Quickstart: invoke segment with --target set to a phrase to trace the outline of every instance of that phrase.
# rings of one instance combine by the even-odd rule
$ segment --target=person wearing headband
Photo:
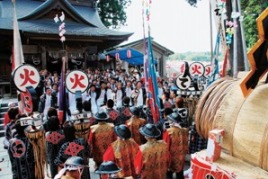
[[[88,167],[88,166],[82,158],[78,156],[74,156],[69,158],[68,158],[64,164],[64,166],[54,178],[55,179],[82,179],[82,175],[84,168]]]

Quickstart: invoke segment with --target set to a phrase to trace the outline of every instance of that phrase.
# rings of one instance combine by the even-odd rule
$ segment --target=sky
[[[151,18],[150,23],[151,31],[151,35],[156,42],[175,52],[181,53],[190,51],[195,52],[199,52],[210,51],[211,47],[210,42],[210,31],[209,8],[209,0],[204,0],[198,1],[197,8],[190,6],[186,0],[152,0],[151,11]],[[125,44],[133,41],[138,40],[143,38],[142,15],[142,0],[132,0],[132,4],[126,9],[127,17],[127,26],[122,27],[120,31],[134,32],[134,33]],[[213,27],[213,39],[217,38],[216,37],[215,26],[211,26]]]

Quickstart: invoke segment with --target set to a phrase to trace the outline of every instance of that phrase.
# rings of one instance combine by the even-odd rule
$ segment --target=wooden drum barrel
[[[259,84],[246,99],[244,98],[240,87],[240,81],[234,81],[224,90],[220,90],[215,87],[208,93],[213,94],[212,99],[207,98],[208,102],[216,101],[221,95],[222,99],[216,105],[218,105],[216,110],[214,104],[210,104],[208,109],[203,108],[207,106],[203,98],[203,105],[197,105],[197,112],[200,113],[205,110],[204,118],[200,117],[195,118],[198,120],[195,124],[202,124],[198,126],[200,135],[207,138],[208,131],[214,128],[223,128],[225,132],[223,140],[223,149],[228,153],[247,162],[259,167],[267,171],[268,171],[268,84],[264,84],[263,82],[259,82]],[[206,115],[212,111],[217,111],[212,114],[214,119]],[[202,94],[206,97],[206,92]],[[213,90],[219,90],[217,91],[213,92]]]

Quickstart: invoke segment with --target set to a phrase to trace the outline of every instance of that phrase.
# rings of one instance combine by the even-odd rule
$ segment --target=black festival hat
[[[112,174],[120,172],[122,169],[118,167],[115,163],[111,161],[106,161],[108,162],[102,162],[100,166],[95,171],[95,173],[100,174]]]
[[[152,138],[156,138],[160,136],[161,134],[160,130],[153,124],[148,123],[148,124],[145,125],[139,129],[139,131],[143,136]]]
[[[127,126],[123,124],[122,124],[118,126],[115,126],[115,133],[121,138],[125,139],[129,139],[131,136],[131,132]]]
[[[136,116],[139,116],[140,114],[140,108],[136,107],[137,106],[133,106],[129,108],[131,113]]]
[[[181,120],[180,115],[176,112],[174,112],[172,113],[167,116],[167,119],[173,122],[177,123],[181,122]]]
[[[110,118],[109,117],[105,112],[99,112],[95,114],[94,117],[97,121],[106,121]]]

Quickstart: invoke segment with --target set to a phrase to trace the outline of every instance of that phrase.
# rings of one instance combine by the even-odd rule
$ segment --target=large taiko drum
[[[259,84],[247,98],[244,98],[240,87],[240,81],[234,81],[225,86],[225,90],[221,90],[216,87],[207,92],[211,94],[202,94],[207,97],[203,101],[202,105],[198,104],[197,107],[198,116],[196,121],[198,125],[200,135],[206,138],[209,130],[213,128],[223,128],[225,131],[223,142],[223,149],[232,155],[256,166],[258,166],[268,171],[268,84],[264,84],[263,82],[259,82]],[[223,82],[223,81],[216,85],[216,86],[220,86]],[[213,101],[219,101],[214,105]],[[210,113],[213,111],[211,115],[204,115]],[[206,103],[213,103],[209,105],[206,105]],[[211,107],[207,109],[205,106]],[[202,113],[205,113],[202,118]],[[223,98],[217,100],[219,97]]]

